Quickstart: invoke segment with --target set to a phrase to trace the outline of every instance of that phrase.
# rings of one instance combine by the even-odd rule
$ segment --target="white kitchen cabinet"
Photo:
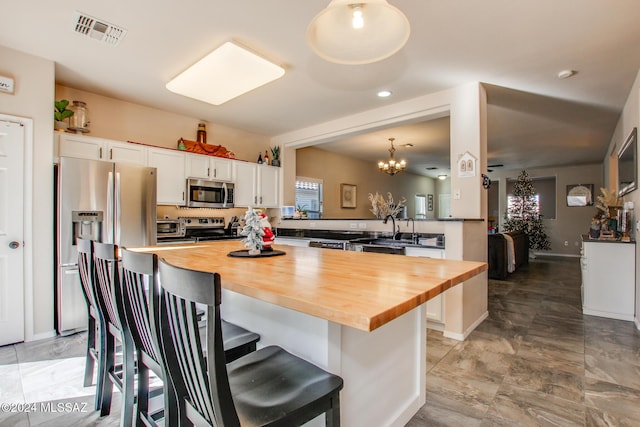
[[[230,182],[233,180],[233,161],[228,159],[198,154],[185,153],[186,157],[186,165],[187,177],[211,180]]]
[[[185,157],[184,152],[174,150],[148,147],[148,166],[157,167],[157,204],[162,205],[175,205],[184,206],[186,202]]]
[[[623,320],[633,321],[635,309],[635,256],[636,247],[635,243],[626,243],[614,241],[591,241],[585,240],[582,244],[582,255],[581,264],[583,292],[583,310],[584,314]]]
[[[126,163],[144,165],[146,164],[146,147],[142,145],[98,138],[74,134],[58,134],[58,155],[62,157],[68,157]]]
[[[249,206],[270,208],[271,207],[278,207],[279,168],[247,162],[237,161],[233,163],[235,170],[234,174],[235,178],[235,205],[239,207]]]
[[[442,330],[444,329],[444,298],[446,291],[427,301],[427,326],[433,329]],[[423,248],[406,246],[405,251],[405,255],[408,256],[444,259],[444,250],[435,248]]]

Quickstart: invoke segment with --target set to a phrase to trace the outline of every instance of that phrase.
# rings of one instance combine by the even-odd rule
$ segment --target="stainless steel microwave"
[[[187,206],[191,207],[210,208],[234,208],[234,184],[225,182],[211,181],[196,179],[187,179],[187,196],[188,194]]]

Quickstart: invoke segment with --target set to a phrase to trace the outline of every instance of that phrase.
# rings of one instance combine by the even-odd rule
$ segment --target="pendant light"
[[[390,154],[389,160],[385,162],[381,161],[377,164],[380,171],[388,174],[392,176],[402,171],[406,168],[406,164],[405,160],[397,161],[394,159],[395,148],[393,144],[396,138],[388,138],[391,144],[391,148],[388,150]]]
[[[408,19],[401,11],[384,0],[332,0],[330,4],[313,19],[307,29],[307,41],[312,50],[320,57],[330,62],[353,65],[373,63],[387,58],[401,49],[407,42],[410,32],[410,25]]]

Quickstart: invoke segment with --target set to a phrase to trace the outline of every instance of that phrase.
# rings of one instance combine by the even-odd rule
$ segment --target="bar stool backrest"
[[[85,239],[77,239],[78,257],[78,265],[83,294],[87,305],[89,313],[92,307],[96,307],[94,285],[93,286],[95,270],[94,266],[92,241]]]
[[[114,290],[115,284],[119,283],[117,245],[111,244],[94,242],[94,258],[96,274],[97,279],[95,285],[97,303],[104,317],[105,323],[113,325],[122,331],[122,325],[115,306],[114,299]]]
[[[143,351],[157,363],[160,364],[158,344],[154,339],[151,329],[150,308],[150,298],[152,294],[152,286],[154,286],[154,275],[157,268],[157,258],[156,254],[133,252],[122,248],[122,277],[121,286],[124,314],[130,330],[136,348]]]
[[[186,417],[196,425],[239,426],[239,421],[229,386],[223,342],[220,313],[221,291],[221,283],[219,274],[202,272],[184,269],[170,265],[161,259],[158,264],[157,285],[153,288],[157,295],[152,300],[154,327],[160,339],[165,365],[181,406],[181,418]],[[196,312],[196,303],[206,306],[207,326],[206,342],[207,350],[207,358],[203,354]]]

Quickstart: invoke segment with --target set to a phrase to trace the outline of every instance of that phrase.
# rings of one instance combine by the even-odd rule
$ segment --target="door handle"
[[[16,241],[13,241],[9,243],[9,248],[14,249],[16,249],[20,247],[20,243]]]

